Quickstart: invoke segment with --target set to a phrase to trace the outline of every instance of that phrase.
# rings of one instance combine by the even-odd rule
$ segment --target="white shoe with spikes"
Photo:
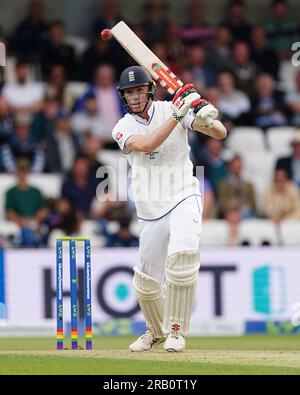
[[[138,352],[151,351],[155,349],[159,344],[165,341],[165,338],[158,338],[154,337],[154,336],[150,329],[147,329],[146,333],[141,336],[129,346],[129,349],[134,352]]]
[[[185,349],[185,339],[183,335],[179,333],[173,333],[173,332],[168,335],[164,345],[164,349],[169,352],[183,352]]]

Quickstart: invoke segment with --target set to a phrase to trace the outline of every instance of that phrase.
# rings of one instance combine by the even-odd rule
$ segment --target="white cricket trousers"
[[[161,218],[156,220],[150,221],[139,219],[139,228],[140,236],[139,251],[140,259],[138,268],[144,273],[156,279],[162,284],[164,280],[166,258],[174,253],[184,251],[192,251],[199,250],[200,235],[202,232],[202,207],[201,196],[194,195],[187,198],[180,203],[170,212]]]

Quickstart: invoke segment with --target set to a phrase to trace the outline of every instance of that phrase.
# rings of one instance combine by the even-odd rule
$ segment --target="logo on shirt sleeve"
[[[119,141],[123,136],[124,135],[120,132],[119,131],[116,135],[116,140]]]

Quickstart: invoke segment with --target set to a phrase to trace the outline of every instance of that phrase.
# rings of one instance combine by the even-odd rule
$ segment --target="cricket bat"
[[[171,94],[174,94],[178,88],[182,86],[183,84],[169,68],[152,52],[128,26],[124,21],[119,21],[110,31],[115,38],[120,44],[131,56],[136,62],[148,71],[154,80],[155,80]]]

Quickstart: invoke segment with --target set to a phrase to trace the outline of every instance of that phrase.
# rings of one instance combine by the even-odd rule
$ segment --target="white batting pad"
[[[168,257],[166,265],[166,294],[164,314],[163,325],[163,330],[165,334],[173,332],[177,332],[185,335],[188,331],[195,293],[200,264],[200,257],[198,251],[185,251],[183,252],[179,252]]]
[[[164,299],[162,295],[162,288],[160,283],[155,279],[142,272],[135,266],[134,269],[133,285],[135,289],[140,307],[143,313],[149,329],[151,330],[155,337],[163,337],[162,324],[164,305]]]

